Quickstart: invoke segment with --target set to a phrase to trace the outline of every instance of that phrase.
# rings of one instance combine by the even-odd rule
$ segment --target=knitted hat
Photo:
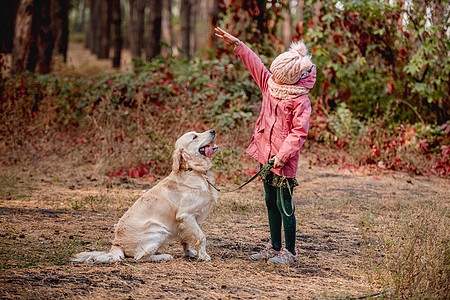
[[[311,56],[307,54],[307,50],[306,46],[303,41],[291,43],[289,50],[277,56],[270,66],[270,70],[273,76],[280,81],[286,84],[295,84],[300,78],[303,72],[308,71],[312,66]]]

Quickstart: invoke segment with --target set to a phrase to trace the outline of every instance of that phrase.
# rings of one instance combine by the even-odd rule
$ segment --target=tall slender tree
[[[16,18],[16,23],[14,33],[13,43],[12,62],[12,73],[18,73],[27,70],[28,66],[28,62],[32,56],[31,50],[35,42],[32,34],[34,11],[34,0],[22,0],[19,4],[17,13]],[[35,50],[32,52],[36,52]]]
[[[162,29],[162,40],[171,48],[169,49],[168,49],[170,54],[172,53],[172,49],[174,45],[174,37],[172,19],[172,0],[165,0],[163,4],[163,8]],[[162,52],[164,52],[164,49],[162,49]]]
[[[92,26],[90,30],[92,30],[92,46],[91,51],[98,56],[100,55],[101,47],[101,16],[103,12],[102,9],[102,1],[98,0],[91,0],[92,2],[92,8],[90,17],[91,23]]]
[[[132,57],[141,58],[142,56],[142,52],[144,39],[145,17],[145,4],[144,0],[129,0],[130,6],[130,27],[131,31],[130,38],[130,45]]]
[[[68,23],[68,16],[69,0],[51,0],[51,30],[54,36],[55,42],[55,48],[56,54],[63,56],[65,62],[67,61],[68,39],[69,32]]]
[[[191,18],[191,0],[181,0],[180,15],[180,21],[181,31],[180,29],[181,37],[181,49],[183,53],[181,54],[185,57],[189,57],[191,55],[190,50],[190,46]]]
[[[127,33],[128,37],[124,40],[126,40],[125,44],[128,44],[128,46],[130,50],[132,56],[135,57],[135,53],[137,52],[136,48],[137,42],[135,39],[136,25],[137,25],[136,20],[136,13],[135,11],[136,7],[136,3],[135,5],[136,0],[128,0],[129,14],[129,18],[127,26]]]
[[[190,34],[189,32],[190,40],[190,48],[189,52],[190,54],[194,53],[197,49],[197,45],[196,26],[197,22],[200,12],[201,7],[200,6],[201,3],[198,1],[191,1],[190,4],[190,10],[191,12],[189,17],[190,27]]]
[[[292,18],[290,2],[289,0],[285,0],[283,4],[282,13],[283,20],[282,25],[282,40],[285,45],[289,45],[292,39]]]
[[[0,6],[0,53],[10,53],[12,49],[13,44],[13,40],[15,21],[16,12],[18,7],[19,1],[17,0],[9,0],[1,2],[3,3]]]
[[[88,23],[86,27],[85,42],[85,48],[89,49],[93,52],[94,46],[94,26],[95,18],[91,17],[94,15],[96,6],[95,5],[95,1],[93,0],[86,0],[87,4],[86,5],[90,8],[88,9],[89,13],[89,19]]]
[[[121,25],[122,25],[121,6],[120,0],[112,0],[111,10],[112,12],[112,16],[113,34],[114,38],[113,45],[114,51],[112,64],[114,68],[120,68],[121,58],[121,54],[123,42],[122,32]]]
[[[147,26],[146,51],[146,60],[149,61],[161,53],[161,46],[160,42],[161,38],[162,13],[162,1],[158,0],[149,0],[149,14]]]
[[[98,58],[109,58],[111,42],[111,0],[103,0],[99,1],[101,6],[101,14],[98,16],[100,20],[100,45],[98,53]]]
[[[303,9],[304,11],[304,0],[298,0],[297,7],[298,21],[299,25],[300,23],[303,24],[304,18]]]

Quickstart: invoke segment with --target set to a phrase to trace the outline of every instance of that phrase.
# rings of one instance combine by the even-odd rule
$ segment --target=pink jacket
[[[262,164],[266,164],[273,155],[276,155],[279,159],[285,163],[283,168],[285,176],[289,178],[295,177],[297,170],[300,152],[300,149],[306,140],[309,127],[311,111],[311,104],[307,94],[289,100],[275,98],[269,93],[268,86],[268,80],[271,74],[255,53],[242,42],[236,47],[235,52],[245,65],[261,90],[263,97],[261,111],[260,115],[256,123],[255,128],[247,153]],[[314,68],[312,72],[302,79],[296,84],[309,89],[313,87],[316,80],[316,69]],[[271,169],[276,175],[282,176],[281,169]]]

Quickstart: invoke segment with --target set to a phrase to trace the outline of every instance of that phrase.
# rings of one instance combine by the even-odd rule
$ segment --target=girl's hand
[[[227,32],[218,27],[216,27],[215,30],[215,35],[220,38],[224,40],[228,47],[230,45],[236,46],[235,47],[239,45],[240,41],[239,39],[233,36]]]
[[[276,169],[280,169],[284,167],[285,163],[281,161],[278,157],[275,156],[274,160],[274,164],[273,168]]]

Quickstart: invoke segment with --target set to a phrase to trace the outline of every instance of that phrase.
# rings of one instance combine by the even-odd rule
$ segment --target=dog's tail
[[[79,253],[75,255],[69,260],[75,262],[93,263],[98,262],[102,263],[120,261],[124,258],[124,254],[123,250],[119,247],[115,246],[111,246],[113,247],[107,252],[105,251],[83,252]]]

